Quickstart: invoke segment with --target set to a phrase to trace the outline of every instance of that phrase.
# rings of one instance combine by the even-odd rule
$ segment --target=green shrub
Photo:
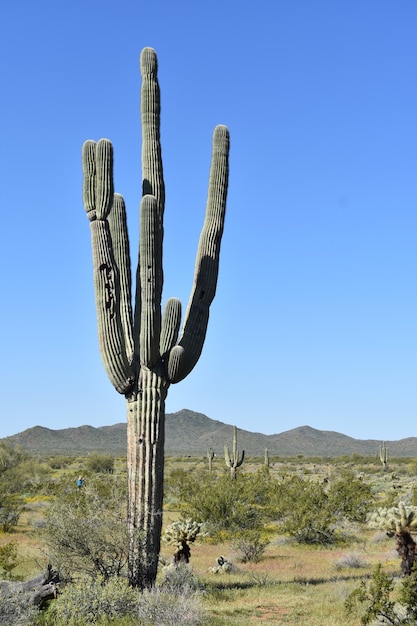
[[[45,614],[44,622],[45,626],[82,626],[89,624],[105,623],[114,618],[120,618],[135,614],[138,602],[139,592],[130,587],[126,579],[113,577],[105,584],[102,578],[82,577],[77,583],[67,584],[62,590],[57,599],[52,602]]]
[[[85,468],[89,471],[95,473],[103,473],[112,474],[114,470],[115,459],[113,455],[109,454],[91,453],[85,461]]]
[[[81,572],[94,577],[101,576],[106,580],[112,576],[121,574],[127,560],[127,549],[128,543],[126,521],[126,506],[125,485],[116,476],[108,476],[106,480],[98,479],[90,479],[80,491],[72,480],[71,485],[65,484],[52,503],[46,515],[46,525],[45,540],[49,548],[50,559],[64,575],[75,575]]]
[[[365,522],[367,514],[374,505],[374,499],[370,485],[356,477],[355,473],[345,469],[338,480],[331,482],[327,492],[328,504],[332,512],[339,520],[345,518],[350,521],[355,522]]]
[[[275,518],[275,512],[273,504],[276,498],[273,492],[278,490],[278,482],[263,471],[256,474],[238,474],[235,481],[231,481],[229,474],[216,475],[207,471],[191,472],[177,471],[168,477],[167,494],[176,500],[183,514],[204,523],[207,531],[212,537],[224,536],[224,531],[230,535],[241,530],[253,530],[262,528],[264,522]]]
[[[17,542],[10,542],[0,546],[0,576],[2,579],[13,580],[12,570],[17,567],[18,563],[17,554]]]
[[[240,554],[239,560],[242,562],[259,562],[266,548],[270,544],[269,540],[263,539],[259,531],[248,531],[244,532],[238,533],[232,544],[233,549]]]
[[[114,577],[105,582],[99,578],[84,577],[76,583],[67,584],[58,598],[51,603],[43,618],[43,626],[84,626],[90,624],[106,625],[123,623],[135,626],[176,626],[180,623],[186,626],[196,626],[202,623],[201,595],[182,581],[179,585],[179,576],[175,594],[172,590],[172,585],[167,585],[167,588],[157,588],[142,592],[129,586],[127,579]],[[185,573],[182,569],[178,573]]]
[[[366,626],[380,620],[376,623],[390,624],[394,626],[415,626],[417,622],[417,578],[415,572],[401,581],[398,591],[398,603],[393,598],[395,587],[394,578],[383,571],[382,565],[378,564],[373,574],[372,579],[368,582],[363,581],[358,588],[354,589],[346,599],[345,607],[348,614],[359,616],[361,625]]]
[[[281,482],[281,489],[280,514],[283,519],[281,526],[282,530],[300,543],[327,545],[336,541],[336,517],[332,512],[329,506],[328,498],[322,485],[317,483],[306,481],[297,476],[293,476]]]

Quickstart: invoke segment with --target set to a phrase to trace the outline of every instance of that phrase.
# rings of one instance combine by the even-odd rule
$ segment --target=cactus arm
[[[166,303],[162,320],[160,346],[160,353],[163,359],[175,344],[177,340],[181,321],[181,302],[176,298],[170,298]]]
[[[225,458],[225,462],[228,467],[233,467],[233,465],[229,450],[228,446],[226,445],[225,444],[224,450]]]
[[[131,388],[133,381],[133,373],[127,358],[124,335],[120,314],[120,290],[118,270],[114,259],[112,241],[107,217],[110,212],[113,202],[112,147],[108,140],[101,140],[97,143],[90,141],[85,142],[83,149],[83,169],[84,173],[83,196],[84,204],[90,223],[92,241],[93,269],[100,352],[109,379],[118,392],[124,394]]]
[[[140,354],[140,364],[150,368],[154,366],[159,358],[159,344],[161,329],[161,301],[163,281],[162,263],[161,226],[156,197],[149,195],[142,197],[140,215],[140,240],[141,244],[140,257],[141,307]]]
[[[131,364],[133,358],[132,316],[131,291],[131,265],[126,217],[125,203],[123,197],[119,194],[114,194],[113,205],[108,218],[115,262],[119,272],[120,298],[120,317],[124,335],[127,358]]]
[[[230,143],[228,129],[224,126],[217,126],[213,134],[213,143],[208,195],[205,220],[201,234],[197,254],[194,276],[194,282],[185,317],[183,328],[178,346],[171,351],[168,371],[171,383],[176,383],[186,377],[196,364],[201,353],[206,334],[209,315],[209,308],[215,295],[217,282],[221,239],[224,225],[227,191],[229,164],[228,160]]]
[[[140,57],[140,69],[142,78],[141,97],[142,143],[142,169],[143,195],[152,195],[156,197],[160,214],[161,224],[165,201],[165,194],[160,137],[160,91],[157,76],[158,65],[155,51],[151,48],[143,48]]]

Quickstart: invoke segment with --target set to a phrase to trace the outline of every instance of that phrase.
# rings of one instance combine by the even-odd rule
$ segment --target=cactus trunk
[[[143,588],[151,586],[156,578],[162,523],[164,452],[166,381],[156,373],[146,369],[141,369],[141,390],[132,398],[127,399],[127,439],[128,509],[129,553],[129,579],[132,585]]]

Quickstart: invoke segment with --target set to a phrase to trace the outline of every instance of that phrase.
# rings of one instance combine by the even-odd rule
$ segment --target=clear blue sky
[[[144,46],[157,49],[162,100],[162,144],[167,193],[164,260],[165,276],[164,299],[175,295],[186,305],[192,282],[195,253],[204,216],[213,126],[222,122],[231,132],[230,183],[218,286],[201,360],[186,380],[169,388],[167,412],[187,408],[250,431],[278,433],[303,425],[341,432],[357,438],[396,439],[417,435],[417,210],[417,3],[413,0],[261,0],[257,2],[193,1],[73,0],[69,2],[19,0],[2,4],[0,49],[2,86],[0,160],[2,186],[0,343],[1,347],[0,438],[39,425],[56,429],[86,424],[101,426],[125,421],[125,403],[108,382],[99,356],[93,291],[89,227],[81,200],[81,145],[87,139],[111,138],[115,153],[115,189],[126,197],[133,250],[136,250],[140,181],[139,54]]]

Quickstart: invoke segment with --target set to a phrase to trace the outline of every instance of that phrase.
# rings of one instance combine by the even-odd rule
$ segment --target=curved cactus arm
[[[181,302],[176,298],[170,298],[165,305],[162,321],[160,344],[160,353],[163,358],[166,355],[176,343],[178,336],[181,320]]]
[[[119,273],[114,257],[111,235],[107,219],[113,203],[113,153],[111,143],[106,139],[98,142],[86,141],[83,147],[83,171],[84,175],[83,192],[84,205],[89,219],[92,241],[93,269],[100,352],[109,379],[118,392],[124,394],[128,392],[133,382],[133,373],[126,354],[125,340],[120,313],[120,294]]]
[[[131,363],[133,359],[132,315],[131,282],[131,265],[128,234],[126,218],[126,212],[124,198],[119,194],[114,194],[113,205],[108,218],[114,257],[119,273],[120,297],[120,314],[121,322],[124,334],[126,354],[129,362]]]
[[[142,50],[140,57],[140,69],[142,78],[141,97],[142,143],[142,169],[143,195],[153,195],[157,200],[161,223],[165,201],[165,194],[160,137],[160,91],[157,76],[158,66],[156,52],[151,48],[147,47]]]
[[[209,316],[209,308],[216,291],[218,272],[221,240],[224,226],[229,166],[229,147],[230,143],[228,129],[224,126],[216,126],[213,136],[212,160],[211,164],[208,195],[205,220],[201,234],[197,254],[194,276],[194,282],[187,309],[178,348],[171,351],[168,371],[171,383],[176,383],[185,378],[194,367],[201,353],[205,338]]]
[[[163,281],[162,262],[161,227],[158,211],[157,201],[154,196],[148,195],[142,197],[140,215],[140,240],[141,244],[140,253],[141,313],[140,345],[139,350],[141,365],[152,368],[159,358],[159,344],[161,329],[161,302]]]

